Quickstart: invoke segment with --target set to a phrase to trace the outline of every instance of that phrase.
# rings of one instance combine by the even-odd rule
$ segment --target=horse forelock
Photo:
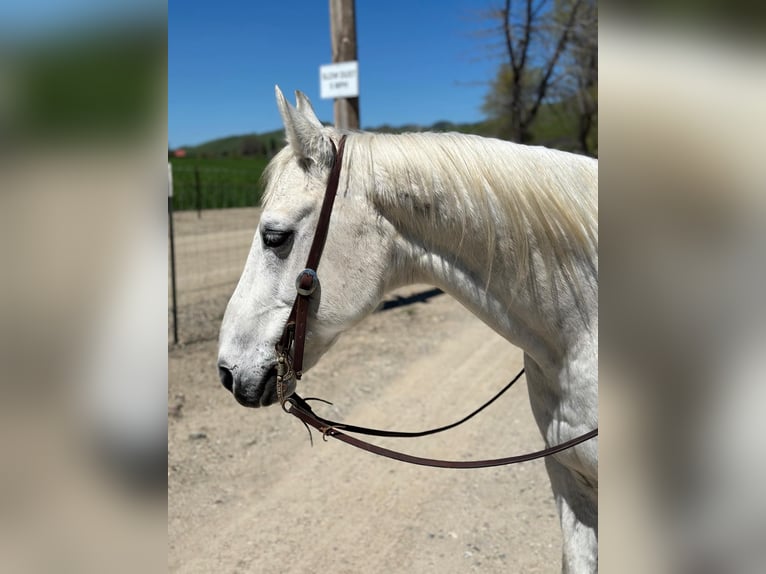
[[[267,208],[269,204],[273,199],[274,193],[279,176],[285,171],[291,162],[295,161],[294,153],[288,145],[278,152],[267,165],[262,174],[260,180],[260,186],[263,191],[260,202],[263,208]]]

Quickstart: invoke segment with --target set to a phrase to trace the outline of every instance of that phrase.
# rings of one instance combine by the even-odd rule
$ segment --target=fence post
[[[201,194],[201,186],[200,179],[199,170],[197,165],[195,165],[195,179],[196,199],[196,203],[198,214],[198,219],[201,218],[202,203]]]
[[[173,217],[173,192],[172,169],[172,164],[168,161],[168,204],[169,226],[169,240],[170,248],[171,270],[172,307],[173,319],[173,330],[174,344],[178,344],[178,332],[177,309],[176,286],[175,255]]]

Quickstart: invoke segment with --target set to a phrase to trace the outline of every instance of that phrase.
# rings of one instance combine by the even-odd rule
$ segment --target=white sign
[[[324,99],[343,98],[349,98],[358,97],[359,93],[358,72],[358,61],[348,61],[339,63],[320,66],[320,97]]]

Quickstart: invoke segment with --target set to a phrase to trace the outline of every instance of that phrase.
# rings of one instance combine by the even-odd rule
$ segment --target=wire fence
[[[185,166],[171,165],[169,169],[169,252],[168,311],[169,341],[176,343],[188,343],[216,338],[226,304],[242,271],[260,216],[260,210],[257,206],[260,199],[259,169],[206,168],[195,165]]]

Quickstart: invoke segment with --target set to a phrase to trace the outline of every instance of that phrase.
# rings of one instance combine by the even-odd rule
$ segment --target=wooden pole
[[[355,20],[355,0],[329,0],[330,10],[330,20],[332,63],[336,63],[357,60],[357,46]],[[335,98],[334,103],[334,118],[336,127],[344,129],[359,129],[360,125],[359,106],[359,97],[353,98]]]

